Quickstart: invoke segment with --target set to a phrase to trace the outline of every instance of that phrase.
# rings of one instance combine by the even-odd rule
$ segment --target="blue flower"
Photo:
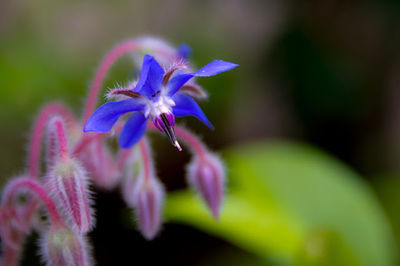
[[[129,98],[124,100],[108,102],[100,106],[87,121],[84,128],[84,132],[97,132],[104,133],[109,131],[117,121],[122,114],[132,112],[132,114],[127,120],[119,136],[119,143],[122,148],[129,148],[136,144],[145,133],[146,129],[147,120],[151,119],[156,127],[167,135],[172,144],[180,150],[174,131],[174,124],[175,116],[179,117],[191,115],[196,117],[205,124],[212,129],[213,127],[196,102],[189,96],[179,91],[192,77],[206,77],[215,75],[222,72],[230,70],[239,65],[221,60],[215,60],[193,73],[182,73],[173,75],[176,68],[172,68],[172,71],[165,72],[153,56],[145,55],[143,62],[141,74],[137,83],[126,88],[111,91],[111,94],[128,96]]]

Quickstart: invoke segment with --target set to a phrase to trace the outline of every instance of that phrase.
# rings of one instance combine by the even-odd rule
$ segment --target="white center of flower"
[[[172,113],[172,107],[175,106],[175,102],[169,97],[165,95],[160,95],[158,100],[157,102],[147,101],[146,102],[145,114],[144,114],[146,118],[150,116],[150,118],[154,118],[160,116],[160,114],[165,113]]]

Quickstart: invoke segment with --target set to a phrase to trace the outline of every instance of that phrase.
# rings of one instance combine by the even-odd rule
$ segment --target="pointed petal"
[[[178,93],[179,94],[175,94],[172,98],[175,102],[176,105],[173,108],[173,112],[175,116],[184,116],[191,115],[196,117],[210,128],[214,130],[214,128],[205,115],[197,103],[190,97],[186,95]]]
[[[238,65],[233,63],[221,60],[215,60],[210,63],[206,65],[194,73],[194,76],[201,77],[207,77],[215,75],[232,69],[238,66]]]
[[[83,131],[87,132],[91,131],[103,133],[108,132],[113,126],[121,115],[128,112],[143,110],[144,106],[138,99],[128,99],[123,101],[113,102],[108,102],[100,106],[91,116],[86,123]]]
[[[120,135],[119,140],[119,145],[123,148],[129,148],[136,144],[141,138],[144,134],[146,130],[146,123],[147,119],[142,113],[136,112],[138,113],[133,113],[129,119],[127,121]]]
[[[138,82],[136,87],[135,87],[134,91],[146,96],[147,98],[151,98],[152,95],[161,89],[164,72],[163,68],[157,62],[154,57],[146,54],[144,57],[142,68],[141,75]]]
[[[193,74],[179,74],[172,78],[167,84],[167,95],[170,96],[174,95],[184,84],[194,76]]]

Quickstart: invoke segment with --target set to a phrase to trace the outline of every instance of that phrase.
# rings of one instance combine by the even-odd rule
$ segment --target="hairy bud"
[[[188,168],[188,179],[189,183],[200,195],[211,211],[216,220],[219,216],[220,210],[222,203],[224,194],[225,178],[225,174],[223,165],[220,159],[216,156],[210,153],[208,153],[203,157],[196,156],[190,164]]]
[[[135,200],[136,202],[135,196],[136,186],[139,180],[144,178],[143,166],[141,156],[138,148],[133,148],[133,149],[128,158],[124,167],[124,177],[122,181],[121,190],[123,198],[128,206],[133,207],[135,206]]]
[[[108,148],[99,140],[94,141],[94,142],[89,144],[87,148],[79,155],[79,159],[80,159],[92,178],[94,185],[104,189],[112,189],[118,184],[120,175],[119,169],[116,166],[114,159],[111,154]]]
[[[86,266],[91,264],[90,261],[91,261],[89,257],[88,246],[85,239],[82,235],[62,226],[63,227],[53,227],[47,232],[45,232],[41,240],[41,251],[44,262],[49,266],[57,265],[62,266]]]
[[[90,193],[88,187],[88,182],[85,171],[75,160],[69,158],[65,160],[59,160],[55,165],[46,178],[46,186],[49,190],[52,197],[55,201],[58,207],[63,211],[64,217],[71,226],[80,232],[88,232],[94,223],[92,215],[93,212],[90,206]]]
[[[153,239],[159,231],[161,227],[161,221],[162,207],[164,199],[164,190],[162,185],[157,178],[152,178],[148,179],[144,178],[139,178],[134,195],[135,199],[134,200],[136,212],[138,217],[139,228],[143,235],[147,240]]]

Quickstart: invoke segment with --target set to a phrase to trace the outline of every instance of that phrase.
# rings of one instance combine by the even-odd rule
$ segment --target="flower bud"
[[[136,202],[135,196],[136,186],[139,180],[144,178],[143,165],[138,148],[134,147],[126,162],[126,164],[124,167],[124,177],[122,181],[121,190],[123,198],[128,206],[133,207],[135,206],[135,200]]]
[[[100,140],[96,140],[88,145],[88,146],[84,151],[79,154],[79,159],[80,159],[92,178],[94,185],[101,188],[106,189],[113,189],[118,183],[120,179],[120,173],[119,169],[117,169],[115,161],[111,154],[109,150]]]
[[[216,220],[219,216],[220,210],[222,203],[224,194],[225,178],[225,174],[223,165],[220,159],[216,156],[212,154],[208,153],[203,157],[197,156],[191,163],[188,168],[188,179],[189,183],[200,195],[211,211]]]
[[[74,160],[69,158],[65,160],[58,160],[53,169],[46,178],[46,185],[52,197],[55,201],[60,210],[62,210],[65,218],[69,225],[80,232],[88,232],[91,228],[94,222],[92,217],[93,211],[90,205],[90,192],[88,188],[88,181],[84,169]]]
[[[134,200],[136,212],[138,217],[139,228],[143,235],[147,240],[153,239],[160,229],[161,225],[161,217],[162,207],[164,199],[164,190],[162,184],[155,178],[151,178],[147,179],[143,177],[138,180],[134,194],[135,200]]]
[[[53,265],[62,266],[86,266],[92,264],[90,263],[91,259],[89,257],[88,246],[84,237],[80,234],[69,229],[69,228],[62,226],[58,227],[52,227],[46,232],[44,234],[41,240],[41,251],[44,262],[49,266],[55,266]]]

